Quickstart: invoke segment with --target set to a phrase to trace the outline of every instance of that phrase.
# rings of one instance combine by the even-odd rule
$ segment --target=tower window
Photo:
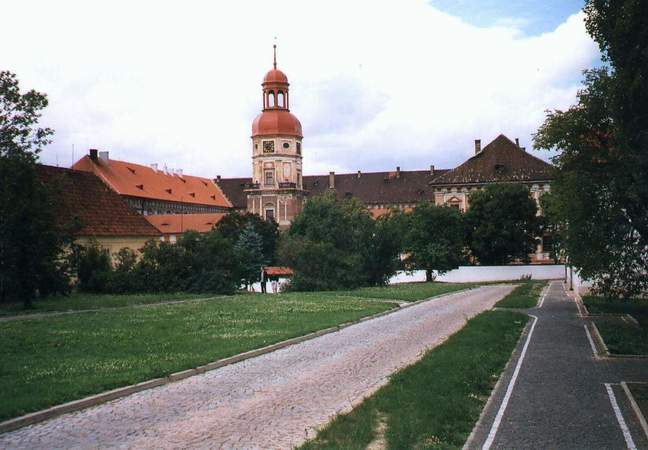
[[[276,106],[280,107],[285,108],[284,98],[284,94],[282,91],[278,91],[277,96],[277,104]]]
[[[274,153],[274,141],[263,141],[263,153]]]
[[[299,142],[296,143],[296,148],[297,154],[301,155],[301,143]]]
[[[268,106],[271,107],[276,107],[276,100],[275,96],[274,91],[269,91],[268,96]]]
[[[288,149],[290,146],[291,145],[287,142],[285,142],[284,141],[283,146],[284,149]]]
[[[271,170],[265,170],[264,173],[264,185],[267,186],[274,186],[274,170],[270,169]]]

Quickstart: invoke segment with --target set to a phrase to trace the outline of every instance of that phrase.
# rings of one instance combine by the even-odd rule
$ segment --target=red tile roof
[[[293,275],[293,271],[292,269],[288,267],[276,266],[270,266],[263,269],[266,274],[266,276],[283,276],[287,277]]]
[[[210,231],[227,213],[204,213],[202,214],[176,214],[154,215],[144,216],[147,221],[163,234],[179,234],[185,231],[192,230],[202,233]]]
[[[73,165],[73,169],[93,172],[117,193],[126,196],[177,202],[223,207],[227,208],[231,206],[219,188],[209,179],[195,176],[166,173],[162,170],[156,170],[147,166],[112,159],[106,160],[99,158],[95,160],[86,155]]]
[[[75,220],[80,221],[81,228],[77,236],[99,236],[158,237],[162,234],[151,225],[139,214],[128,206],[121,197],[110,189],[96,176],[92,173],[43,165],[38,165],[38,174],[41,180],[49,187],[56,210],[57,220],[63,225],[71,223]]]
[[[436,169],[433,173],[429,170],[390,172],[373,172],[365,173],[335,174],[335,190],[339,198],[356,197],[367,204],[417,203],[424,200],[434,201],[434,190],[429,186],[430,182],[448,171],[444,169]],[[227,179],[223,178],[216,182],[235,208],[247,208],[246,195],[244,191],[245,185],[251,183],[251,178],[235,178]],[[327,191],[329,187],[329,175],[303,176],[303,185],[305,190],[309,191],[309,195],[319,195]]]
[[[504,135],[500,135],[481,151],[456,168],[433,180],[431,184],[436,185],[487,183],[494,182],[509,182],[548,181],[553,178],[553,166],[523,150]]]

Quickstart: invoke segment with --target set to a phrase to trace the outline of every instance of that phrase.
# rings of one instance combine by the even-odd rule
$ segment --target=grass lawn
[[[509,311],[487,311],[469,321],[466,326],[441,345],[427,353],[422,360],[402,370],[392,377],[389,383],[348,414],[339,416],[312,440],[304,445],[301,449],[365,449],[372,441],[382,438],[389,449],[460,448],[465,442],[478,418],[492,389],[509,358],[528,319],[525,315]]]
[[[34,301],[34,308],[29,310],[23,309],[23,304],[8,304],[4,305],[0,304],[0,316],[17,315],[61,311],[77,311],[110,307],[120,307],[138,305],[151,304],[170,301],[199,299],[202,298],[212,298],[217,297],[213,294],[175,293],[141,294],[126,294],[120,295],[100,294],[80,293],[76,292],[68,296],[51,297]]]
[[[645,418],[648,419],[648,383],[628,383],[628,386],[640,409]]]
[[[477,286],[475,283],[451,283],[429,282],[417,282],[415,283],[403,283],[391,285],[383,287],[374,287],[362,288],[350,291],[346,294],[360,297],[397,300],[404,301],[416,301],[421,300],[438,295],[457,291]]]
[[[277,296],[267,295],[244,295],[206,301],[138,308],[108,309],[102,311],[11,321],[0,324],[0,420],[6,419],[107,390],[162,376],[273,343],[393,308],[392,304],[359,297],[332,295],[328,293],[291,293]]]
[[[541,291],[546,286],[546,282],[542,281],[529,281],[519,285],[517,288],[503,299],[497,303],[496,307],[507,308],[516,308],[523,309],[535,307],[537,305]]]
[[[591,314],[619,314],[626,313],[631,315],[638,321],[639,325],[618,320],[612,320],[604,318],[595,319],[596,324],[610,352],[617,354],[648,354],[648,299],[633,299],[629,300],[613,299],[591,296],[585,296],[583,302]]]

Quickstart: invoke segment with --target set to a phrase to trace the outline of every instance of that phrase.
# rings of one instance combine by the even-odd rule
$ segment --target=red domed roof
[[[252,136],[279,135],[284,135],[302,137],[302,129],[301,124],[297,118],[287,110],[276,109],[274,110],[267,110],[258,115],[253,122],[252,127]]]
[[[275,68],[266,73],[262,83],[279,83],[288,84],[288,80],[286,75],[280,70]]]

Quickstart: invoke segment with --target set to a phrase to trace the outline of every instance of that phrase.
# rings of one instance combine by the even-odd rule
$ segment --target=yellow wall
[[[108,236],[96,236],[95,238],[101,246],[103,248],[109,250],[109,251],[113,257],[122,248],[126,247],[137,251],[143,247],[148,240],[153,239],[160,239],[161,236],[157,238],[153,236],[116,237]],[[91,238],[89,237],[81,237],[76,240],[76,242],[81,245],[87,245]]]

